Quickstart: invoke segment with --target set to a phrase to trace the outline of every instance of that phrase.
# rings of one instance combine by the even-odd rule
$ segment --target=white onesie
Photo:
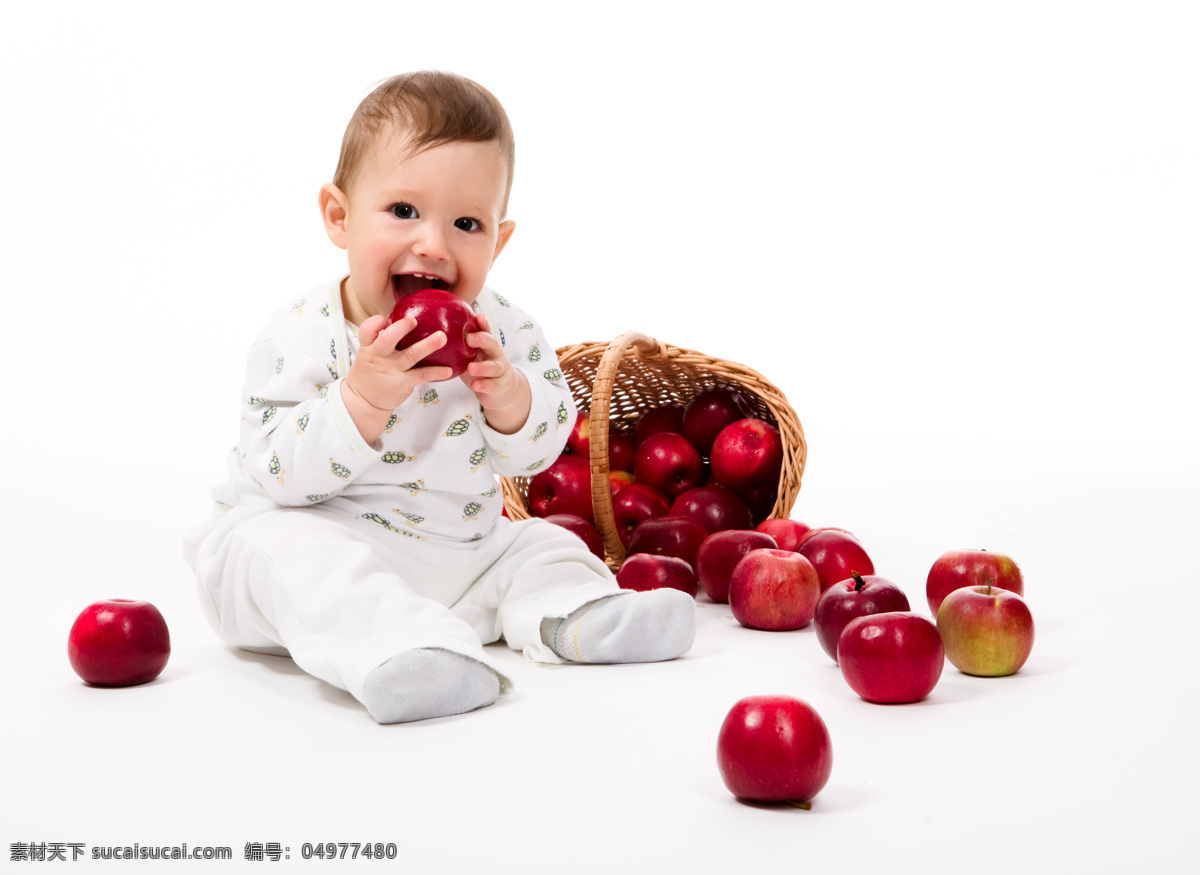
[[[477,398],[459,378],[418,386],[373,446],[363,440],[342,402],[340,385],[357,350],[357,329],[343,318],[339,280],[320,285],[270,318],[248,355],[239,441],[229,457],[230,477],[212,493],[217,505],[212,519],[187,537],[185,552],[197,575],[206,617],[228,645],[287,653],[305,670],[362,698],[362,680],[371,669],[398,652],[416,647],[444,647],[487,663],[481,644],[500,639],[538,661],[562,661],[540,639],[541,620],[565,616],[585,603],[618,591],[613,575],[574,535],[538,519],[514,524],[500,516],[504,504],[497,477],[530,474],[550,464],[562,450],[576,413],[553,349],[534,320],[487,287],[471,306],[486,314],[510,361],[523,372],[531,388],[531,411],[525,426],[512,436],[489,428]]]

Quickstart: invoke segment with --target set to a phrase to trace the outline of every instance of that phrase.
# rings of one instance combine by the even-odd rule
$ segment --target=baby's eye
[[[481,226],[477,220],[467,217],[463,217],[456,220],[454,224],[459,230],[467,232],[479,230]]]
[[[405,203],[400,203],[392,206],[391,211],[396,218],[403,219],[412,219],[417,218],[417,211],[412,205]]]

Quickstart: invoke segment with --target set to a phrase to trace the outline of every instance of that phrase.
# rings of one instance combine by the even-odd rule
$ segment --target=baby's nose
[[[445,235],[432,226],[427,226],[418,237],[414,245],[414,251],[418,256],[443,261],[448,260],[448,249]]]

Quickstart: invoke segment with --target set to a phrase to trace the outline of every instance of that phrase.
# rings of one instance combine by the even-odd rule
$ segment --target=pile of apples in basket
[[[1003,553],[969,549],[947,551],[933,563],[926,580],[926,597],[934,622],[913,610],[902,588],[878,574],[862,542],[851,532],[835,527],[814,528],[794,519],[768,518],[775,501],[784,454],[780,434],[773,424],[755,416],[748,400],[735,386],[719,385],[702,390],[685,404],[669,403],[647,410],[635,421],[633,433],[613,430],[609,436],[609,480],[616,531],[627,554],[616,573],[619,585],[634,591],[670,586],[696,596],[701,589],[714,603],[725,603],[742,626],[769,631],[795,630],[813,623],[820,647],[837,663],[850,688],[869,703],[900,704],[924,700],[939,682],[945,659],[966,674],[992,678],[1018,672],[1031,652],[1035,632],[1019,566]],[[832,756],[827,729],[810,704],[790,696],[752,696],[738,702],[729,712],[718,738],[718,764],[726,785],[736,797],[756,801],[778,801],[806,807],[829,778]],[[593,516],[588,416],[579,415],[563,453],[549,468],[531,478],[526,491],[529,512],[577,533],[602,560],[606,554]]]

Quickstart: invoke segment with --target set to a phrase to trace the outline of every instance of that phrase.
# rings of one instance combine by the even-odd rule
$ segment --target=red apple
[[[810,560],[820,576],[822,592],[835,583],[850,578],[854,571],[865,576],[874,574],[874,566],[862,545],[855,536],[845,531],[832,528],[823,528],[810,532],[801,542],[796,551]]]
[[[612,500],[616,530],[622,545],[628,549],[630,538],[635,528],[646,519],[668,515],[670,511],[670,503],[664,495],[654,488],[641,483],[634,482],[614,493]]]
[[[702,484],[704,473],[703,460],[698,452],[682,435],[674,433],[660,433],[649,438],[638,447],[634,468],[636,479],[653,487],[672,499],[687,490]]]
[[[819,580],[816,571],[808,560],[796,552],[769,548],[762,548],[749,551],[734,568],[730,578],[728,596],[730,608],[737,621],[747,627],[771,631],[781,631],[797,629],[807,624],[813,619],[820,592]]]
[[[779,430],[762,419],[745,418],[726,426],[717,436],[713,443],[710,458],[712,473],[718,483],[740,494],[759,493],[766,488],[777,488],[782,466],[783,448]]]
[[[811,537],[820,532],[827,531],[835,531],[846,535],[855,540],[858,540],[857,536],[848,530],[843,528],[833,527],[823,527],[811,528],[806,532],[801,535],[798,547]]]
[[[635,463],[637,449],[634,438],[627,433],[610,431],[609,436],[609,470],[633,472]]]
[[[478,330],[476,316],[467,303],[450,292],[430,288],[405,295],[398,300],[390,316],[390,322],[395,322],[406,316],[413,316],[417,321],[416,327],[400,340],[396,348],[405,349],[439,331],[443,331],[447,338],[445,345],[420,361],[416,367],[437,366],[451,367],[453,377],[462,374],[476,357],[477,351],[467,345],[467,335]]]
[[[622,563],[616,575],[617,581],[621,588],[638,591],[645,591],[662,588],[674,588],[693,596],[697,595],[697,580],[692,566],[683,559],[672,556],[647,553],[636,553],[628,556]]]
[[[655,434],[666,432],[682,434],[683,428],[683,415],[684,405],[671,402],[648,410],[639,417],[635,426],[635,442],[640,447],[647,439]]]
[[[911,612],[887,612],[857,617],[849,622],[842,631],[837,648],[837,660],[847,684],[862,698],[875,703],[892,704],[911,703],[925,698],[936,686],[944,667],[944,650],[942,640],[935,625],[926,618]]]
[[[738,701],[728,713],[719,731],[717,749],[718,768],[726,787],[737,798],[760,802],[787,802],[802,808],[810,808],[812,800],[828,782],[832,768],[832,749],[828,728],[815,710],[805,702],[788,695],[749,696]]]
[[[1030,611],[1022,597],[1008,590],[990,586],[971,586],[953,591],[944,598],[937,613],[937,628],[943,640],[946,657],[953,665],[966,674],[989,677],[1007,676],[1015,673],[1024,665],[1032,650],[1034,639],[1034,622]]]
[[[566,529],[580,538],[594,555],[601,560],[605,560],[605,551],[602,538],[598,530],[594,525],[578,515],[569,513],[554,513],[543,518],[548,522]]]
[[[585,459],[571,455],[562,455],[550,467],[534,475],[530,480],[526,490],[528,507],[532,515],[542,517],[562,513],[574,514],[581,517],[590,523],[595,522],[592,504],[590,463]]]
[[[170,653],[170,639],[167,624],[158,609],[149,602],[124,599],[109,599],[91,604],[79,614],[69,632],[67,652],[72,669],[88,684],[103,687],[122,687],[146,683],[157,677],[166,666]]]
[[[732,529],[751,529],[753,522],[749,509],[739,497],[729,490],[719,485],[714,484],[692,488],[685,491],[675,498],[671,508],[671,514],[690,516],[702,524],[709,533]]]
[[[943,554],[935,561],[928,574],[926,589],[928,602],[932,615],[936,618],[942,601],[950,592],[963,587],[992,585],[1024,596],[1023,578],[1017,563],[1007,555],[983,550],[963,549],[949,551]]]
[[[608,438],[608,457],[610,471],[633,471],[636,454],[636,447],[633,437],[622,432],[610,430]],[[591,433],[589,415],[585,412],[580,412],[568,437],[565,452],[590,460],[591,444]]]
[[[728,601],[729,583],[734,568],[743,557],[753,549],[774,548],[778,545],[768,534],[752,530],[727,530],[709,534],[701,544],[697,552],[695,568],[699,583],[709,598],[722,604]]]
[[[708,455],[718,433],[733,422],[754,416],[752,405],[743,393],[728,385],[716,385],[703,390],[695,396],[685,405],[682,420],[682,434],[704,455]]]
[[[590,452],[590,423],[588,411],[577,411],[576,418],[571,430],[568,434],[565,451],[588,460]]]
[[[852,620],[860,616],[888,612],[910,612],[910,603],[902,589],[886,578],[872,575],[864,577],[854,572],[851,578],[834,584],[823,592],[818,601],[814,621],[818,640],[823,650],[836,662],[838,641],[845,626]]]
[[[675,556],[684,560],[694,568],[699,547],[708,534],[702,525],[689,517],[668,515],[648,519],[639,524],[632,533],[628,547],[629,554],[644,553]]]
[[[795,551],[804,535],[811,530],[807,524],[791,519],[774,518],[765,520],[757,525],[756,529],[769,535],[776,541],[779,548]]]

